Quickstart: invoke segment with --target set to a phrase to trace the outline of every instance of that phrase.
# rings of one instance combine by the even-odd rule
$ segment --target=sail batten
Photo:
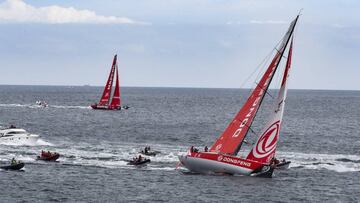
[[[283,40],[279,48],[274,57],[260,81],[252,92],[247,100],[243,106],[233,119],[219,138],[215,142],[210,149],[210,151],[215,152],[236,155],[240,149],[242,143],[249,130],[261,104],[267,90],[278,67],[283,56],[283,54],[290,39],[294,30],[297,20],[299,16],[298,15],[294,21],[291,24],[283,39]]]

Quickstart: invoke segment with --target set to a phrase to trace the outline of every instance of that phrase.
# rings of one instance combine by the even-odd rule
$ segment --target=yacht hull
[[[39,137],[40,136],[32,134],[30,135],[17,135],[5,137],[1,137],[0,140],[1,143],[9,144],[16,143],[36,143],[38,141]]]
[[[250,160],[243,159],[238,157],[219,154],[215,153],[200,152],[198,153],[192,153],[185,155],[178,156],[180,161],[184,167],[193,172],[207,174],[211,173],[220,174],[243,175],[250,175],[257,172],[261,171],[265,167],[269,167],[261,163]]]
[[[94,104],[95,105],[91,105],[91,108],[95,110],[118,110],[127,109],[130,107],[126,106],[122,106],[122,107],[120,106],[116,107],[106,106],[102,106]]]

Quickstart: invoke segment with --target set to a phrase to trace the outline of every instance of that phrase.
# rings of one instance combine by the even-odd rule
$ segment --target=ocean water
[[[92,111],[88,106],[99,99],[102,89],[98,87],[11,86],[0,86],[0,126],[14,124],[42,137],[37,143],[22,145],[0,143],[0,165],[6,164],[13,156],[26,163],[25,170],[18,172],[0,170],[0,202],[201,202],[263,202],[267,201],[288,202],[359,202],[360,180],[360,91],[329,91],[289,90],[277,156],[292,161],[291,169],[282,171],[275,171],[272,179],[238,176],[194,175],[186,175],[176,168],[178,162],[177,155],[184,153],[190,145],[202,147],[211,145],[222,132],[248,96],[249,90],[229,89],[155,88],[122,88],[123,104],[129,105],[131,109],[124,111]],[[133,158],[146,144],[163,153],[151,159],[151,163],[143,167],[128,166],[124,160]],[[58,163],[45,163],[35,159],[41,150],[57,151],[62,155]],[[271,98],[266,100],[254,123],[254,129],[257,133],[266,119],[267,108],[271,103]],[[46,108],[40,108],[35,105],[35,100],[46,100],[50,106]],[[254,141],[257,137],[249,134],[249,140]]]

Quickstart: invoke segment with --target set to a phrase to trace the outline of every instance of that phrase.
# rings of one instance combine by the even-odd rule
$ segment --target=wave
[[[138,155],[139,147],[132,144],[118,148],[118,146],[100,145],[95,147],[85,143],[82,143],[81,145],[69,147],[67,143],[65,146],[61,144],[55,147],[49,145],[46,150],[55,151],[61,154],[57,164],[72,166],[98,167],[105,168],[136,169],[136,166],[128,165],[126,160],[129,160]],[[15,149],[10,146],[5,149],[0,149],[1,154],[0,157],[0,161],[8,161],[14,157],[18,160],[30,165],[37,164],[48,164],[45,162],[36,160],[37,155],[44,149],[37,146],[33,147],[22,146],[22,148]],[[165,170],[167,171],[174,170],[178,160],[176,150],[172,149],[174,151],[167,152],[164,148],[155,148],[162,151],[162,154],[159,154],[155,157],[150,157],[151,163],[146,166],[141,168],[145,170]]]
[[[310,154],[294,152],[278,152],[278,158],[282,159],[283,157],[292,162],[289,168],[301,168],[315,170],[321,170],[325,169],[341,173],[346,172],[355,172],[360,171],[360,155],[332,154],[318,154],[310,153]]]
[[[88,143],[77,143],[76,145],[69,143],[60,143],[55,146],[51,143],[40,139],[36,145],[22,146],[16,148],[9,146],[0,149],[0,161],[7,161],[14,157],[26,163],[33,164],[46,164],[45,162],[37,161],[36,156],[43,150],[55,151],[61,154],[58,164],[77,166],[129,169],[133,169],[137,167],[127,165],[127,160],[134,158],[138,153],[143,146],[139,144],[133,143],[110,144],[105,142],[100,143],[95,146]],[[293,170],[301,169],[312,170],[329,170],[341,173],[346,172],[353,172],[360,171],[360,155],[330,154],[312,154],[293,152],[283,152],[279,151],[276,156],[280,159],[284,158],[292,162],[290,166]],[[177,167],[178,159],[178,155],[186,153],[186,147],[163,145],[159,144],[150,146],[154,149],[162,152],[154,157],[150,157],[151,163],[141,169],[148,170],[157,170],[172,171]],[[45,150],[42,146],[47,146]]]

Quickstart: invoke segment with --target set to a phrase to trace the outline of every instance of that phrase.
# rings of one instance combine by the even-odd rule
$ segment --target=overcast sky
[[[271,51],[285,33],[290,23],[296,16],[301,8],[303,9],[295,35],[295,43],[293,53],[293,64],[290,80],[290,89],[341,89],[360,90],[360,70],[359,66],[360,46],[360,1],[354,0],[225,0],[75,0],[54,0],[50,1],[24,0],[0,0],[0,67],[1,75],[0,84],[29,85],[105,85],[114,53],[118,53],[121,86],[200,87],[239,88],[248,77]]]

